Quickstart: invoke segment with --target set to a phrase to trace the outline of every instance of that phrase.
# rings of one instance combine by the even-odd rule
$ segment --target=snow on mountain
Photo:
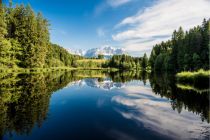
[[[69,49],[67,49],[68,52],[72,54],[83,56],[85,55],[86,51],[81,49],[77,50]]]
[[[87,50],[74,50],[68,49],[69,53],[78,55],[90,58],[91,57],[96,57],[100,54],[102,54],[107,58],[108,58],[114,55],[118,55],[127,54],[125,50],[122,48],[116,48],[106,45],[100,48],[94,48]]]

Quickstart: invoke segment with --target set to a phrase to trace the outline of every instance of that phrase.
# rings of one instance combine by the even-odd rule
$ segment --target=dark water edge
[[[155,124],[156,120],[152,117],[149,121],[147,113],[154,112],[157,114],[153,107],[148,108],[145,113],[142,107],[149,103],[151,106],[155,103],[160,102],[159,106],[160,112],[164,112],[163,108],[165,104],[171,106],[164,111],[171,112],[171,117],[176,115],[178,120],[180,116],[187,114],[184,118],[189,121],[194,120],[188,116],[193,116],[198,124],[206,124],[199,126],[203,130],[200,139],[209,139],[209,122],[210,118],[209,103],[209,89],[199,89],[199,92],[191,89],[185,89],[178,87],[173,75],[165,75],[157,74],[137,73],[133,71],[121,72],[87,71],[56,71],[52,72],[35,74],[18,74],[14,73],[6,74],[0,74],[0,135],[1,139],[35,139],[39,138],[46,139],[66,138],[87,139],[165,139],[177,139],[177,137],[185,139],[189,139],[192,137],[180,137],[180,133],[162,130],[158,131],[153,129],[163,128],[168,128],[168,130],[176,130],[177,125],[172,124],[170,129],[170,122],[168,127]],[[59,100],[65,98],[69,99],[65,105],[59,108],[59,105],[55,105]],[[107,104],[99,110],[92,103],[97,100],[98,106],[107,100]],[[159,119],[163,118],[163,122],[170,120],[170,116],[159,116]],[[66,92],[79,94],[70,98]],[[129,89],[135,96],[130,97],[131,93],[123,95]],[[196,127],[193,125],[191,126],[196,128],[191,133],[197,135]],[[143,104],[140,104],[146,99],[148,100]],[[65,130],[59,130],[59,128],[65,128]],[[71,117],[66,119],[65,115]],[[39,134],[39,137],[35,136],[35,134]],[[111,128],[116,126],[118,129]],[[71,132],[68,136],[68,132]],[[124,87],[129,87],[128,89]]]

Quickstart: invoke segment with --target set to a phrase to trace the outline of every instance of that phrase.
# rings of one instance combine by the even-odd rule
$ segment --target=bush
[[[209,87],[209,86],[210,70],[206,71],[205,71],[202,69],[198,70],[200,71],[194,72],[181,72],[176,75],[177,81],[180,83],[185,83],[190,84],[196,86]]]

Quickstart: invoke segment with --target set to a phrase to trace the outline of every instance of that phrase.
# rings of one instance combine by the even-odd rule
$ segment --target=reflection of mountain
[[[72,85],[77,85],[81,87],[86,86],[90,87],[103,89],[105,90],[109,90],[122,88],[127,84],[118,82],[117,83],[112,81],[111,79],[103,79],[103,81],[101,81],[97,78],[85,78],[87,79],[83,79],[76,82],[73,82],[69,83],[67,87],[74,86]]]
[[[125,84],[121,83],[115,83],[111,80],[110,79],[106,79],[103,81],[99,82],[98,79],[84,79],[84,81],[87,86],[99,88],[107,90],[115,89],[116,88],[120,88],[124,87]]]

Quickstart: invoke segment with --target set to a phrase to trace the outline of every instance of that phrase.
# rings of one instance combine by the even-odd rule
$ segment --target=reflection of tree
[[[32,74],[5,74],[0,75],[0,115],[0,135],[2,136],[6,133],[10,133],[13,131],[19,134],[29,134],[35,125],[35,124],[40,128],[43,122],[47,118],[47,114],[48,110],[50,97],[52,92],[66,86],[69,82],[77,80],[77,79],[72,72],[65,72],[57,71],[55,72],[46,73]]]
[[[109,75],[114,82],[123,82],[123,83],[134,80],[142,80],[144,83],[145,85],[146,81],[146,80],[148,76],[146,72],[142,72],[130,71],[125,71],[121,72],[110,72]]]
[[[190,111],[200,114],[202,121],[207,120],[208,123],[210,121],[209,110],[209,96],[208,98],[209,93],[207,92],[205,92],[201,94],[194,92],[196,91],[188,90],[183,90],[179,88],[176,87],[176,82],[174,76],[168,75],[154,74],[150,76],[150,80],[151,86],[153,90],[155,93],[168,98],[171,100],[171,104],[173,109],[178,111],[179,113],[181,112],[183,108],[188,109],[188,111]]]

